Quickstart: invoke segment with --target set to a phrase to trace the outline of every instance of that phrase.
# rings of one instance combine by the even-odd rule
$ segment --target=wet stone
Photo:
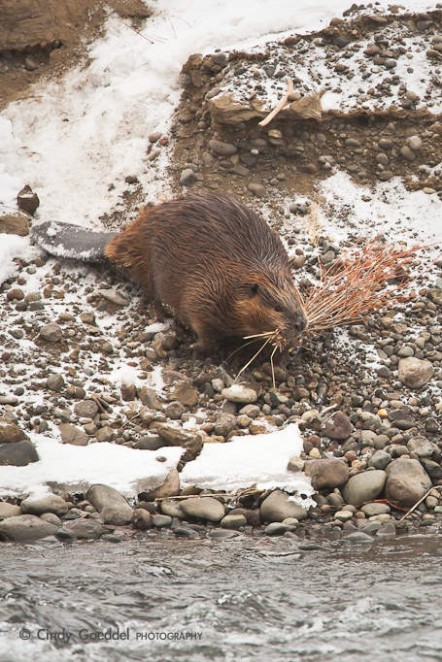
[[[372,502],[366,504],[361,507],[361,511],[368,517],[370,517],[383,514],[390,513],[390,508],[389,504]]]
[[[163,528],[170,527],[172,524],[172,517],[168,515],[162,514],[156,514],[152,516],[152,523],[154,527],[159,528]]]
[[[292,517],[300,521],[307,518],[307,510],[290,500],[288,495],[280,490],[275,490],[261,503],[260,510],[261,520],[268,522],[281,522],[287,518]]]
[[[238,529],[242,527],[247,525],[247,520],[245,516],[241,514],[229,514],[224,516],[220,523],[220,527],[227,529]]]
[[[53,513],[59,515],[63,515],[67,513],[68,509],[68,503],[60,496],[53,494],[50,494],[39,497],[31,496],[22,501],[20,506],[23,514],[27,514],[40,515],[44,513]]]
[[[203,497],[199,498],[198,497],[185,500],[183,500],[180,505],[182,510],[186,516],[215,522],[219,522],[224,517],[225,511],[224,505],[216,499],[212,497]]]
[[[264,533],[269,536],[283,535],[288,531],[290,531],[290,527],[285,524],[281,522],[272,522],[266,526],[264,530]]]
[[[97,539],[102,535],[105,529],[101,523],[96,518],[86,518],[84,519],[78,519],[72,520],[63,524],[63,529],[69,532],[73,536],[78,539]]]
[[[48,536],[53,535],[58,529],[58,527],[34,515],[28,514],[15,516],[0,521],[0,540],[9,540],[17,542],[30,542]]]
[[[118,491],[111,487],[100,484],[95,484],[90,487],[86,495],[86,497],[89,501],[99,513],[102,519],[105,524],[124,525],[131,522],[133,514],[133,508],[128,504],[126,500]]]
[[[132,523],[134,527],[139,530],[146,530],[152,527],[152,514],[148,511],[143,508],[138,508],[133,511]]]

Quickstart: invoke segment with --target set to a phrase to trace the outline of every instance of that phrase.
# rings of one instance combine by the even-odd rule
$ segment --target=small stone
[[[179,502],[174,500],[163,500],[160,504],[160,508],[162,513],[171,517],[182,518],[185,516]]]
[[[264,534],[271,536],[282,535],[288,531],[290,531],[290,527],[286,525],[281,522],[272,522],[266,526],[264,530]]]
[[[374,539],[369,535],[367,531],[368,527],[366,527],[364,531],[356,531],[349,534],[345,536],[345,542],[356,544],[369,544],[373,543]],[[373,527],[377,530],[378,526]]]
[[[178,470],[172,467],[169,471],[163,483],[158,487],[153,490],[149,493],[149,499],[162,499],[167,497],[176,496],[180,495],[180,476]]]
[[[40,515],[44,513],[53,513],[57,515],[65,515],[68,511],[68,503],[60,496],[53,494],[48,494],[41,497],[31,496],[22,501],[20,506],[23,514],[27,514]]]
[[[349,475],[349,470],[347,464],[342,460],[334,458],[328,459],[321,459],[309,461],[305,463],[304,471],[311,479],[312,485],[315,490],[330,489],[343,486],[347,482]]]
[[[30,186],[27,185],[21,189],[17,196],[17,205],[19,209],[31,215],[33,215],[37,209],[40,203],[39,199],[37,194],[33,192]]]
[[[199,534],[194,530],[188,527],[183,526],[179,526],[173,529],[174,534],[178,537],[193,539],[197,539],[199,538]]]
[[[293,456],[289,461],[287,466],[287,470],[290,471],[295,472],[299,472],[304,470],[305,462],[306,461],[297,456]]]
[[[81,539],[90,540],[99,538],[103,534],[105,530],[102,524],[96,518],[81,518],[63,523],[63,530],[67,531],[77,539]]]
[[[148,511],[143,508],[138,508],[133,511],[132,523],[134,527],[139,530],[143,530],[144,531],[152,527],[152,514]]]
[[[0,217],[0,234],[12,234],[20,236],[26,236],[29,234],[30,224],[28,219],[24,215],[16,214],[7,214]]]
[[[222,528],[231,529],[238,529],[242,527],[247,525],[247,520],[245,516],[241,514],[228,514],[221,519],[220,525]]]
[[[226,143],[218,140],[213,139],[209,141],[208,146],[210,150],[213,153],[220,156],[231,156],[237,152],[236,146],[230,143]]]
[[[359,507],[365,503],[371,501],[381,493],[384,487],[386,479],[386,473],[381,470],[373,470],[357,474],[349,479],[343,490],[343,496],[347,503]]]
[[[213,522],[219,522],[224,517],[225,511],[224,505],[216,499],[212,497],[197,497],[184,500],[181,503],[181,508],[185,515],[191,517],[206,520]]]
[[[258,197],[263,197],[265,194],[266,190],[264,185],[260,183],[256,182],[252,182],[247,186],[248,190]]]
[[[221,436],[225,437],[234,429],[237,420],[235,415],[227,413],[222,413],[215,419],[214,429],[214,433]]]
[[[89,441],[89,437],[84,431],[77,427],[71,424],[67,423],[63,423],[59,425],[59,429],[62,443],[66,443],[78,446],[83,446],[87,445]]]
[[[40,330],[40,337],[47,342],[56,343],[60,342],[63,338],[63,333],[61,328],[58,324],[54,323],[50,323],[43,326]]]
[[[381,450],[377,450],[370,458],[370,464],[374,469],[378,469],[382,470],[390,463],[392,459],[390,454],[385,451]]]
[[[343,510],[339,510],[341,511],[337,511],[334,515],[334,519],[344,522],[351,520],[353,518],[353,514],[351,511]]]
[[[420,359],[413,357],[409,357],[400,360],[398,367],[398,374],[400,382],[411,388],[419,388],[427,384],[432,377],[434,371],[432,363],[425,359]]]
[[[254,389],[238,384],[233,384],[232,386],[222,389],[221,395],[226,399],[232,402],[244,404],[249,404],[253,403],[258,399],[258,395]]]
[[[407,140],[407,145],[414,151],[419,151],[422,147],[422,140],[419,136],[415,135],[410,137]]]
[[[390,513],[391,510],[389,505],[385,503],[379,503],[373,502],[365,504],[361,507],[361,511],[368,517],[370,517],[383,514]]]
[[[123,296],[116,291],[112,289],[99,289],[98,294],[107,300],[111,303],[115,305],[123,307],[129,305],[129,299]]]
[[[5,419],[0,419],[0,444],[11,443],[15,443],[21,441],[28,440],[28,437],[16,424]]]
[[[327,436],[332,439],[343,441],[349,438],[353,429],[351,422],[347,415],[341,411],[337,411],[324,420],[321,426],[321,431]]]
[[[164,409],[164,413],[166,417],[172,420],[180,420],[183,415],[186,411],[184,405],[177,401],[175,401],[168,404]]]
[[[25,297],[25,295],[22,289],[18,288],[11,288],[11,289],[7,291],[6,296],[7,300],[10,301],[22,301]]]
[[[113,439],[114,435],[114,432],[112,428],[108,426],[102,426],[104,427],[98,429],[95,433],[95,437],[99,443],[108,442],[109,442]]]
[[[94,400],[84,400],[74,405],[74,411],[76,415],[80,418],[88,418],[93,419],[97,415],[99,410],[97,402]]]
[[[307,518],[307,510],[290,500],[288,495],[284,492],[280,490],[275,490],[260,504],[260,513],[262,521],[273,522],[281,522],[290,516],[300,521]]]
[[[152,524],[157,528],[163,528],[170,527],[172,524],[172,517],[168,515],[162,514],[156,514],[152,516]]]
[[[407,446],[408,449],[411,453],[415,453],[418,457],[427,458],[431,457],[438,449],[437,446],[424,437],[413,437],[408,441]]]
[[[48,377],[47,382],[47,388],[51,390],[56,392],[60,392],[64,387],[65,386],[65,382],[63,376],[60,374],[53,374]]]
[[[197,405],[199,397],[198,389],[193,386],[187,382],[179,382],[174,388],[173,395],[174,393],[174,398],[184,406],[193,407]]]
[[[189,168],[185,168],[181,173],[180,178],[179,180],[181,185],[185,186],[189,186],[196,181],[196,174],[193,169]]]
[[[21,511],[20,506],[7,503],[8,502],[0,502],[0,520],[5,519],[16,516],[21,515]]]

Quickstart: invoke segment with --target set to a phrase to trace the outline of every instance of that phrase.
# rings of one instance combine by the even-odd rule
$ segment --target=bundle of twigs
[[[417,274],[411,269],[416,262],[417,253],[425,246],[414,246],[407,248],[396,245],[385,245],[376,240],[367,243],[358,251],[343,257],[328,267],[320,263],[320,281],[301,297],[308,323],[304,336],[314,336],[326,330],[341,326],[350,325],[361,321],[365,314],[375,311],[397,302],[407,300],[410,295],[406,290],[406,286]],[[253,356],[241,369],[236,377],[235,382],[263,351],[267,347],[272,347],[270,359],[274,387],[275,383],[273,360],[276,351],[284,349],[285,343],[279,328],[267,332],[245,337],[248,342],[244,346],[262,339],[262,344]]]
[[[408,299],[409,295],[406,291],[406,286],[415,275],[411,269],[416,261],[416,254],[424,247],[420,246],[405,247],[382,244],[378,241],[373,241],[364,245],[358,253],[346,256],[329,267],[320,264],[321,272],[319,282],[304,297],[304,307],[308,321],[307,334],[315,335],[325,330],[358,322],[367,313],[375,311],[393,303]]]

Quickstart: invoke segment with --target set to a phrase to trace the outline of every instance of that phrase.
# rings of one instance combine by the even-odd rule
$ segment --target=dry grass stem
[[[327,268],[321,265],[320,283],[312,289],[304,299],[304,306],[308,321],[307,332],[313,335],[325,330],[358,322],[364,314],[380,309],[393,302],[405,300],[410,296],[404,291],[412,276],[411,269],[416,259],[416,254],[424,247],[416,246],[405,248],[394,246],[386,246],[375,241],[365,245],[359,254],[349,256]]]
[[[286,93],[275,108],[262,120],[258,124],[263,127],[270,123],[278,113],[286,107],[289,102],[290,97],[293,93],[294,89],[293,86],[293,82],[291,78],[287,78],[287,88]]]
[[[257,334],[250,335],[244,337],[245,340],[249,340],[250,342],[243,345],[235,351],[238,351],[257,339],[263,339],[264,341],[262,345],[252,357],[241,369],[237,374],[234,381],[237,382],[239,378],[243,373],[255,360],[270,343],[273,348],[270,358],[270,362],[272,373],[273,386],[275,387],[276,384],[275,379],[273,359],[274,355],[278,349],[281,350],[284,345],[283,339],[278,328],[274,330]]]

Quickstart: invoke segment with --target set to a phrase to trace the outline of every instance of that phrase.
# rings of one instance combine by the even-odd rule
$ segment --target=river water
[[[428,533],[374,540],[373,544],[351,543],[342,538],[301,541],[291,534],[278,539],[257,535],[221,540],[185,540],[151,535],[121,542],[85,542],[66,547],[60,543],[44,541],[30,545],[0,544],[0,662],[83,660],[113,662],[129,660],[204,662],[213,660],[338,662],[429,662],[442,659],[442,604],[441,537]]]

